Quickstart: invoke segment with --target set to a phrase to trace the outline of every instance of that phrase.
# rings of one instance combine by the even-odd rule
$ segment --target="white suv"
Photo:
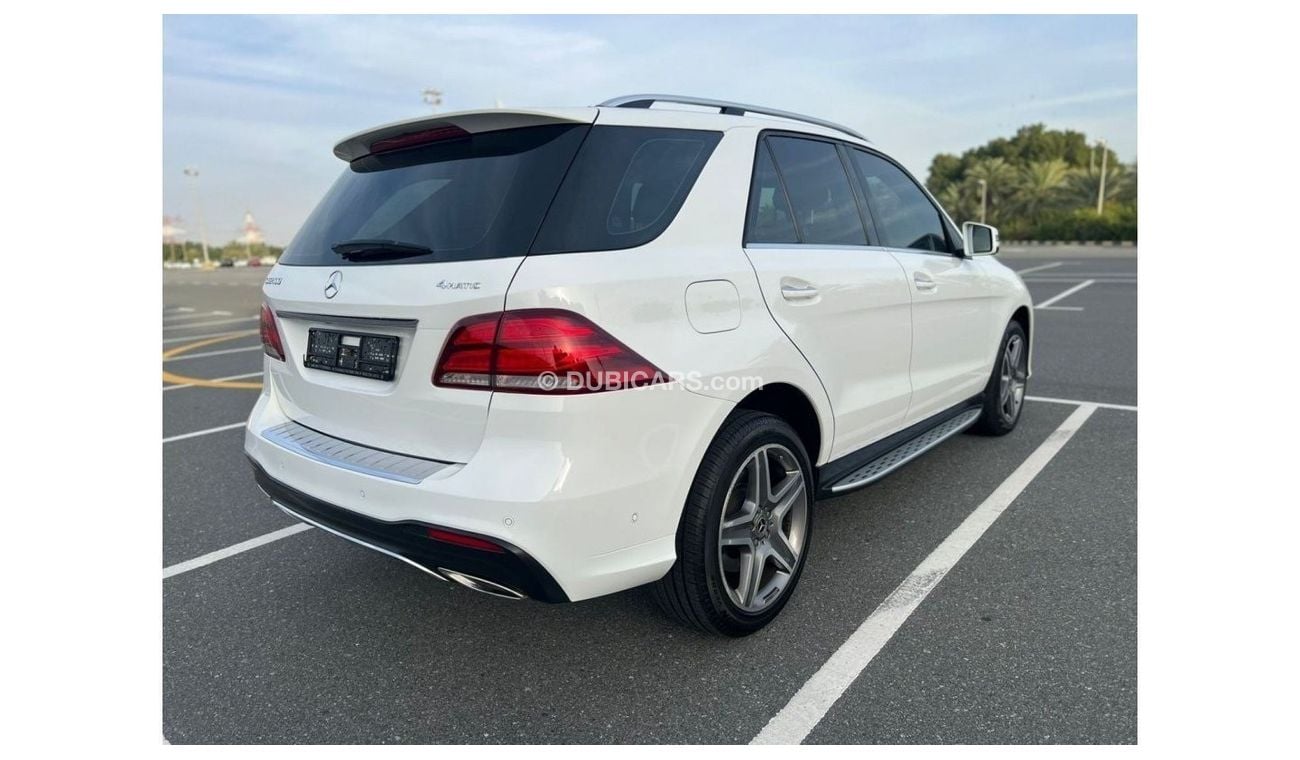
[[[816,500],[866,486],[964,428],[999,436],[1017,425],[1029,372],[1031,300],[1020,278],[990,256],[999,248],[995,229],[967,222],[961,232],[913,176],[852,130],[818,119],[749,105],[643,94],[589,108],[456,112],[381,127],[346,138],[333,150],[348,166],[265,280],[262,319],[266,383],[246,428],[245,447],[260,485],[277,506],[297,518],[409,563],[430,575],[497,596],[557,602],[582,600],[650,583],[666,611],[705,630],[735,636],[753,633],[774,618],[792,595],[811,548]]]

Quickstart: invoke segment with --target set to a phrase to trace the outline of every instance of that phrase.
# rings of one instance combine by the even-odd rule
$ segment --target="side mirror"
[[[963,252],[966,257],[985,255],[995,255],[999,250],[1000,246],[998,230],[994,226],[968,221],[962,224],[963,246]]]

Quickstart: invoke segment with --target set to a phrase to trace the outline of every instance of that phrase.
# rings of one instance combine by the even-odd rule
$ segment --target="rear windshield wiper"
[[[333,244],[331,248],[337,254],[347,260],[380,259],[395,259],[415,257],[431,254],[433,249],[422,245],[392,240],[374,239],[355,239]]]

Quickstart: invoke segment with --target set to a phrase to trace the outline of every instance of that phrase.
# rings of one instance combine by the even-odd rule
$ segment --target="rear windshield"
[[[279,261],[283,264],[337,266],[515,257],[526,254],[550,203],[589,126],[585,125],[553,125],[482,133],[421,147],[365,157],[351,163],[303,225]],[[360,239],[380,239],[427,247],[433,253],[394,261],[345,260],[332,250],[334,244]]]
[[[610,126],[560,125],[487,132],[427,146],[358,159],[349,166],[304,224],[280,260],[287,265],[344,266],[514,257],[534,253],[553,253],[627,248],[650,242],[670,224],[721,135],[715,132]],[[331,247],[350,240],[386,240],[429,248],[433,253],[397,259],[343,259]]]

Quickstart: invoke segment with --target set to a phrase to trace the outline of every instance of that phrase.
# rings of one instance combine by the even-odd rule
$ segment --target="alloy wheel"
[[[1009,339],[1003,354],[1000,371],[1000,385],[999,409],[1006,422],[1014,422],[1018,417],[1024,400],[1027,376],[1024,348],[1024,339],[1019,335],[1012,335]]]
[[[748,613],[762,612],[781,597],[793,577],[806,542],[809,508],[805,476],[798,457],[788,448],[780,444],[767,444],[750,453],[734,475],[723,506],[718,539],[718,560],[724,586],[733,604]]]

